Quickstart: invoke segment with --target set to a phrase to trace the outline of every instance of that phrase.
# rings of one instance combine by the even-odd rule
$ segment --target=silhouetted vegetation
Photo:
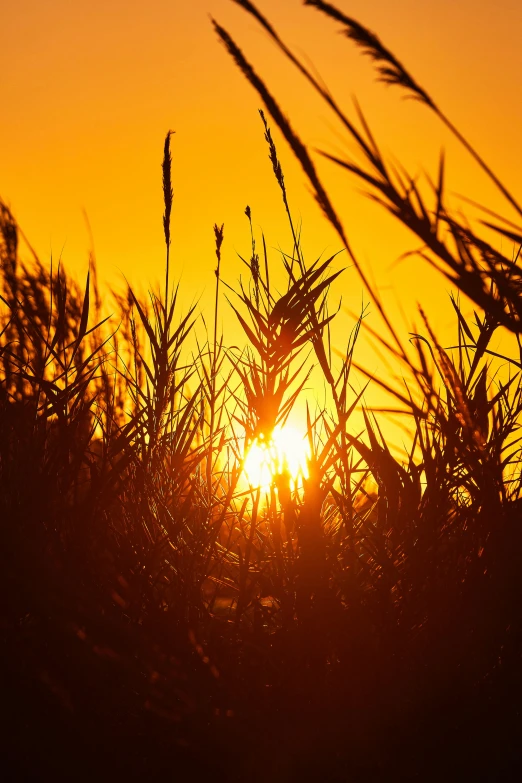
[[[229,33],[214,23],[228,51],[256,90],[304,169],[318,201],[378,310],[381,325],[358,319],[343,351],[332,347],[329,288],[340,274],[329,259],[306,260],[291,214],[283,171],[266,116],[260,112],[269,155],[291,228],[294,248],[284,257],[285,284],[275,287],[264,237],[255,237],[250,208],[245,209],[252,242],[236,287],[220,274],[224,227],[216,225],[216,293],[213,332],[209,334],[194,307],[184,309],[170,268],[171,132],[166,135],[162,165],[166,259],[165,289],[143,301],[131,290],[116,296],[112,316],[102,307],[94,260],[83,289],[59,266],[48,269],[33,253],[21,260],[19,227],[5,203],[0,206],[1,321],[0,326],[0,500],[5,759],[16,765],[18,779],[200,779],[244,781],[507,780],[520,763],[522,676],[522,555],[520,447],[522,349],[504,357],[492,348],[499,329],[522,334],[519,258],[522,228],[500,217],[484,224],[510,241],[514,256],[509,258],[446,207],[442,160],[430,207],[413,177],[387,165],[361,112],[355,125],[249,1],[235,0],[257,19],[335,112],[361,152],[363,163],[327,157],[365,183],[374,197],[423,241],[420,256],[434,265],[478,308],[471,322],[455,293],[455,344],[444,348],[423,315],[423,333],[403,336],[393,326],[348,243],[340,220],[305,146]],[[277,466],[268,490],[250,485],[243,468],[249,445],[285,423],[312,373],[319,373],[331,404],[306,411],[307,474],[297,483],[285,464]],[[327,3],[308,2],[341,24],[348,37],[375,60],[382,80],[410,91],[452,129],[520,215],[517,202],[424,90],[374,34]],[[380,424],[387,413],[368,410],[352,376],[355,370],[391,395],[390,412],[404,419],[406,445],[401,457],[383,438]],[[404,381],[371,376],[357,361],[357,336],[364,327],[400,367]],[[217,328],[223,289],[237,317],[246,348],[229,347]],[[353,422],[362,410],[365,431],[356,433]]]

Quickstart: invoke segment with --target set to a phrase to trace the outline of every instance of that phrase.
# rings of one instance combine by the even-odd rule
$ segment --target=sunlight
[[[244,469],[248,481],[252,486],[259,487],[263,490],[268,491],[276,475],[286,471],[290,474],[292,487],[296,487],[302,478],[308,476],[307,460],[309,453],[308,443],[298,430],[290,426],[282,428],[276,428],[268,442],[262,435],[250,446],[245,461]]]

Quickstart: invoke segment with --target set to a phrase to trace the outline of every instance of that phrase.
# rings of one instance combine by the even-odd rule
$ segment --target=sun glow
[[[262,436],[258,437],[249,448],[245,460],[244,469],[246,477],[250,485],[268,491],[277,475],[283,473],[289,474],[292,488],[296,487],[304,477],[308,476],[307,461],[309,454],[308,443],[299,431],[289,426],[282,428],[275,428],[269,441]]]

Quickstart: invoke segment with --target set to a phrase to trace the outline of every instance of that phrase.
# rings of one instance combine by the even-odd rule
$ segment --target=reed
[[[343,278],[328,259],[307,259],[292,217],[289,188],[267,115],[261,112],[262,130],[292,234],[291,252],[282,255],[284,286],[275,289],[265,236],[256,236],[248,206],[249,248],[242,258],[245,273],[236,284],[226,279],[224,226],[215,225],[216,281],[213,329],[209,334],[195,307],[181,308],[182,290],[169,273],[173,190],[169,131],[163,146],[162,175],[166,253],[165,296],[151,292],[145,302],[130,289],[114,296],[114,314],[106,316],[90,304],[95,265],[82,288],[61,267],[48,269],[33,255],[24,261],[20,230],[8,207],[0,204],[0,508],[3,668],[10,676],[5,698],[11,756],[24,774],[44,769],[59,778],[84,758],[87,777],[166,776],[175,764],[180,775],[208,774],[223,780],[307,780],[441,779],[449,762],[461,780],[492,770],[498,780],[518,759],[522,575],[520,439],[522,350],[502,356],[491,346],[502,329],[521,335],[519,265],[501,254],[445,206],[443,160],[430,209],[412,178],[389,167],[361,113],[357,125],[342,115],[366,162],[362,166],[329,156],[357,179],[425,244],[422,255],[478,306],[472,322],[454,294],[455,342],[444,347],[421,311],[422,330],[403,337],[379,302],[384,327],[357,317],[343,351],[331,346],[330,328],[338,314],[329,304],[331,284]],[[309,453],[306,475],[298,482],[280,462],[265,489],[244,477],[246,453],[255,441],[267,442],[302,398],[314,367],[328,393],[329,404],[306,408],[303,448]],[[304,143],[230,35],[214,22],[220,40],[256,91],[311,182],[318,204],[350,253],[349,240]],[[371,55],[386,81],[402,85],[438,113],[435,103],[377,37],[327,3],[309,3],[343,24],[352,40]],[[402,379],[374,377],[357,361],[357,339],[363,329],[401,366]],[[251,2],[237,2],[256,18],[337,114],[338,108]],[[390,395],[386,411],[368,410],[352,376],[355,371]],[[243,335],[232,347],[218,329],[224,291]],[[382,418],[391,414],[405,421],[404,447],[400,453],[382,436]],[[520,228],[497,217],[491,225],[512,242],[522,242]]]

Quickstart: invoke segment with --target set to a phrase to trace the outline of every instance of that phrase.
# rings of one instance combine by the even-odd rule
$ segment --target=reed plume
[[[171,176],[172,161],[170,144],[171,136],[176,132],[169,130],[166,135],[164,145],[164,151],[162,165],[162,177],[164,208],[163,221],[163,225],[166,248],[166,267],[165,290],[165,309],[167,309],[169,302],[169,277],[170,257],[171,235],[171,215],[174,195]]]
[[[376,63],[379,80],[388,85],[397,85],[406,90],[410,96],[432,109],[439,118],[464,146],[517,212],[522,217],[522,208],[516,200],[491,168],[465,137],[443,112],[429,95],[413,78],[402,64],[389,49],[384,46],[378,37],[367,28],[352,18],[347,16],[332,5],[321,0],[304,0],[304,4],[314,7],[343,25],[345,35],[357,45],[368,56]]]
[[[275,100],[262,80],[257,74],[226,30],[219,25],[216,21],[212,20],[215,31],[243,74],[256,90],[296,156],[308,178],[313,188],[314,197],[327,218],[334,227],[345,243],[346,241],[343,227],[320,181],[313,163],[306,147],[294,131]]]

